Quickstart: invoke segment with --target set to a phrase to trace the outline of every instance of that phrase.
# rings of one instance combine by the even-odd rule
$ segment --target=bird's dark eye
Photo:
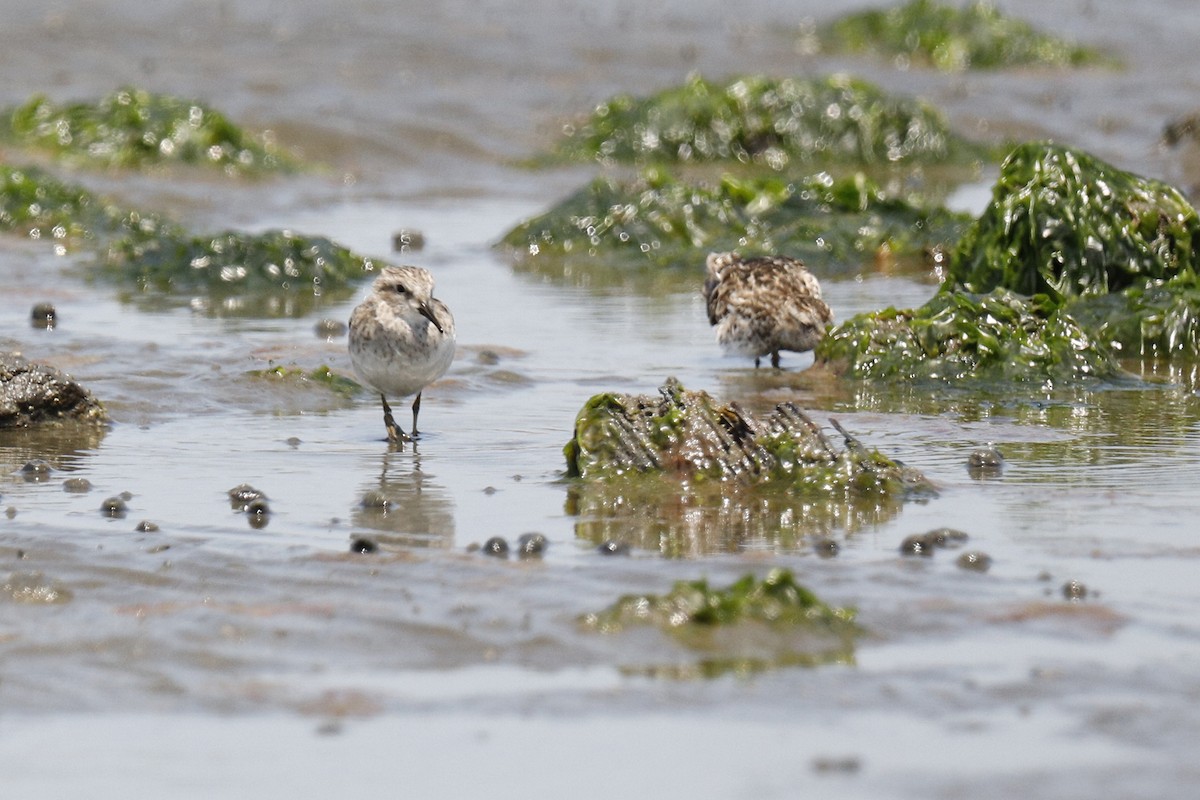
[[[400,295],[407,295],[408,291],[406,287],[398,284],[395,288],[396,293]]]

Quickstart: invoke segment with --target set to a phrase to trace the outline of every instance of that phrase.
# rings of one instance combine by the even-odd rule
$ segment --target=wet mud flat
[[[769,70],[786,58],[820,71],[848,65],[889,89],[936,99],[960,125],[978,119],[1026,138],[1063,137],[1127,169],[1187,184],[1179,153],[1155,146],[1162,121],[1191,106],[1173,4],[1136,11],[1104,2],[1072,19],[1074,37],[1116,48],[1132,63],[1122,72],[940,75],[836,55],[798,56],[776,10],[667,7],[659,11],[547,10],[534,2],[383,17],[364,7],[335,21],[318,5],[239,7],[212,21],[166,6],[142,16],[113,2],[103,24],[32,8],[6,36],[47,41],[46,55],[9,56],[3,106],[45,91],[60,99],[102,95],[130,79],[209,100],[329,166],[325,171],[254,180],[101,170],[70,175],[135,207],[170,209],[196,229],[295,230],[328,237],[370,258],[414,261],[431,269],[460,329],[457,362],[424,396],[421,443],[399,451],[384,443],[377,401],[332,380],[350,374],[343,333],[320,320],[345,320],[366,284],[262,316],[197,296],[149,297],[93,276],[82,255],[9,236],[0,248],[0,346],[66,371],[102,399],[112,424],[0,431],[0,759],[13,791],[46,796],[244,796],[382,792],[497,797],[533,794],[782,797],[804,791],[842,797],[1184,797],[1195,782],[1197,607],[1193,482],[1200,451],[1195,374],[1184,359],[1123,360],[1148,385],[1038,386],[989,393],[838,382],[809,369],[813,356],[786,354],[779,372],[720,355],[706,323],[698,283],[593,280],[513,266],[496,242],[594,177],[587,166],[534,171],[512,163],[539,149],[567,106],[586,109],[617,91],[649,94],[698,70],[713,76]],[[652,394],[672,377],[755,420],[793,402],[840,448],[835,420],[861,443],[927,476],[937,494],[868,506],[812,502],[766,491],[755,504],[721,503],[699,490],[668,506],[568,478],[563,450],[582,405],[598,393]],[[846,640],[752,625],[681,634],[649,624],[604,631],[588,621],[628,599],[650,606],[699,581],[724,600],[746,575],[761,580],[781,569],[861,629]],[[938,287],[930,274],[864,270],[822,283],[837,318],[925,303]],[[1063,33],[1046,9],[1021,2],[1006,10]],[[421,231],[424,249],[397,254],[392,239],[401,228]],[[232,502],[228,491],[244,483],[262,492],[263,507]],[[53,303],[54,327],[34,327],[32,308]],[[961,194],[986,197],[992,175],[986,171]],[[201,46],[176,61],[180,30]],[[487,553],[496,536],[510,547],[506,559]],[[522,559],[520,543],[544,543]]]

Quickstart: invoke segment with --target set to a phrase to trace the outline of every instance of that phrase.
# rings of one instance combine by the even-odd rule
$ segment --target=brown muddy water
[[[328,166],[321,174],[246,183],[199,176],[72,175],[136,207],[161,208],[196,229],[294,227],[388,259],[394,232],[415,227],[429,243],[413,260],[433,270],[459,325],[460,355],[448,376],[426,392],[418,448],[389,450],[376,402],[246,376],[272,364],[349,371],[343,340],[315,334],[318,318],[347,319],[355,297],[299,319],[248,319],[134,302],[37,242],[0,241],[0,345],[67,370],[107,403],[115,423],[103,433],[0,435],[0,610],[0,771],[4,797],[536,797],[1159,798],[1196,796],[1200,731],[1200,533],[1195,496],[1200,408],[1188,368],[1136,364],[1171,381],[1164,389],[1026,393],[985,398],[823,385],[802,374],[811,357],[790,356],[781,375],[720,355],[694,287],[653,293],[603,291],[515,272],[491,246],[504,230],[586,181],[589,168],[531,172],[510,165],[546,146],[565,117],[620,91],[644,93],[702,74],[855,72],[896,92],[926,96],[975,136],[1056,137],[1140,173],[1195,186],[1187,155],[1157,146],[1163,123],[1200,106],[1199,23],[1191,2],[1000,2],[1005,11],[1119,54],[1126,70],[949,76],[795,53],[790,30],[829,13],[827,3],[338,2],[0,2],[0,106],[42,91],[63,100],[102,96],[125,83],[201,99]],[[580,405],[597,390],[650,392],[669,376],[756,409],[795,399],[824,424],[832,414],[866,443],[923,470],[943,488],[940,497],[872,517],[830,521],[840,554],[819,559],[809,539],[772,522],[731,543],[713,520],[680,512],[623,558],[598,555],[588,521],[572,515],[561,450]],[[660,635],[602,635],[578,628],[576,618],[630,592],[665,592],[674,580],[707,577],[714,585],[783,565],[830,603],[855,606],[869,634],[839,663],[708,679],[687,676],[697,656]],[[825,286],[839,318],[886,305],[919,305],[934,289],[928,281],[871,274]],[[901,539],[942,525],[962,529],[993,564],[986,574],[957,568],[955,550],[920,559],[900,557]],[[539,531],[550,543],[541,560],[487,559],[469,545]],[[246,481],[269,495],[265,528],[231,509],[225,491]],[[1008,457],[999,476],[968,472],[968,454],[991,441]],[[30,307],[41,300],[58,306],[56,329],[31,328]],[[987,175],[954,200],[976,210],[986,198]],[[376,555],[350,554],[350,541],[368,535],[384,544]],[[102,501],[129,492],[124,518],[101,514]],[[387,514],[360,503],[372,490],[393,500]],[[40,481],[20,471],[33,458],[53,466]],[[1087,588],[1080,601],[1063,597],[1071,580]],[[64,491],[78,477],[91,491]]]

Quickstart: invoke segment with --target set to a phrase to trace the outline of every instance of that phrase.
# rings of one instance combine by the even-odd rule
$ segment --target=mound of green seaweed
[[[854,273],[880,259],[923,264],[927,250],[957,238],[969,223],[969,217],[887,193],[861,172],[838,180],[824,173],[793,181],[775,177],[737,178],[727,175],[717,184],[678,180],[662,170],[650,169],[629,181],[601,176],[542,215],[519,224],[505,235],[501,244],[511,249],[518,268],[558,277],[577,277],[594,285],[620,284],[643,272],[659,277],[665,268],[678,268],[676,280],[693,281],[707,251],[737,250],[744,255],[786,253],[818,268]]]
[[[677,641],[702,656],[696,667],[649,665],[632,670],[665,677],[713,677],[730,672],[749,673],[776,667],[853,662],[853,641],[862,633],[851,608],[829,606],[810,590],[798,583],[790,570],[776,568],[760,580],[750,573],[724,588],[711,587],[706,580],[678,581],[666,595],[644,594],[624,596],[603,611],[582,615],[580,622],[585,628],[612,634],[631,627],[654,626],[670,634]]]
[[[285,230],[254,233],[228,231],[212,235],[196,235],[156,215],[122,209],[82,187],[60,181],[40,168],[0,165],[0,230],[51,241],[64,248],[83,246],[97,251],[88,273],[131,289],[133,298],[176,296],[191,302],[197,292],[206,298],[198,306],[213,313],[233,313],[249,316],[296,316],[309,312],[325,297],[345,297],[362,278],[372,274],[378,265],[325,238],[302,236]]]
[[[835,328],[816,349],[817,360],[856,377],[928,379],[956,382],[977,378],[1008,380],[1072,380],[1118,376],[1117,354],[1200,354],[1200,325],[1195,320],[1199,294],[1196,247],[1200,242],[1200,216],[1178,191],[1168,185],[1121,170],[1090,155],[1051,142],[1035,142],[1018,146],[1003,163],[991,203],[951,251],[944,287],[925,305],[910,311],[887,310],[854,318]]]
[[[853,378],[940,381],[959,385],[977,379],[992,381],[1051,381],[1115,377],[1120,371],[1114,352],[1046,295],[1025,296],[1003,289],[980,295],[958,291],[942,291],[918,309],[897,310],[892,308],[855,317],[834,328],[816,350],[817,361]]]
[[[839,162],[862,166],[871,164],[971,162],[982,157],[982,150],[952,133],[939,112],[920,102],[892,97],[868,82],[844,76],[809,79],[794,78],[774,79],[756,74],[717,84],[695,76],[683,84],[644,98],[620,95],[603,102],[580,124],[567,126],[557,149],[558,158],[607,162],[694,162],[727,161],[762,164],[777,170],[796,164]]]
[[[40,94],[7,112],[7,131],[0,125],[0,138],[24,147],[45,151],[70,161],[104,167],[137,168],[169,162],[215,166],[230,174],[249,174],[294,169],[297,163],[277,146],[269,133],[252,134],[242,130],[221,113],[198,102],[127,87],[93,102],[57,103]]]
[[[1111,59],[1094,49],[1080,46],[1036,30],[1027,22],[1004,15],[989,0],[979,0],[961,8],[932,0],[913,0],[905,5],[848,14],[820,28],[817,33],[820,46],[833,51],[878,53],[947,71],[1000,68],[1013,66],[1066,67],[1111,63]]]

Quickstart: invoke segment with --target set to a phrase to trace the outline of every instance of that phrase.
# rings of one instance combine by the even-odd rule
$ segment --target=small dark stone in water
[[[498,364],[501,360],[500,356],[496,351],[486,349],[480,351],[476,357],[478,363],[489,366]]]
[[[507,542],[504,538],[496,536],[488,539],[483,545],[482,550],[484,555],[507,558],[509,551],[509,547]]]
[[[63,483],[63,488],[65,492],[72,493],[84,493],[88,492],[93,488],[91,483],[88,479],[80,477],[66,479]]]
[[[47,480],[50,474],[53,470],[52,466],[45,460],[37,459],[25,463],[21,469],[22,476],[26,482],[35,483]]]
[[[270,514],[270,508],[265,498],[257,498],[246,504],[245,509],[246,513],[253,516],[265,516]]]
[[[990,568],[992,561],[991,557],[985,553],[974,551],[969,551],[961,554],[956,561],[958,567],[965,570],[980,572],[987,572]]]
[[[839,554],[840,548],[838,542],[831,538],[823,537],[814,542],[814,550],[819,557],[824,558],[832,558]]]
[[[107,498],[103,501],[100,507],[101,512],[109,517],[118,518],[124,517],[128,509],[126,502],[123,498],[116,496]]]
[[[953,548],[960,546],[968,540],[969,536],[965,532],[955,529],[943,527],[929,531],[926,535],[936,547],[942,547]]]
[[[366,538],[355,538],[350,545],[350,551],[355,553],[368,554],[378,552],[378,544],[373,540]]]
[[[340,320],[326,318],[318,321],[315,326],[315,333],[320,338],[327,339],[339,338],[346,335],[348,327],[346,323]]]
[[[483,489],[483,494],[490,496],[495,494],[497,490],[494,486],[488,486]]]
[[[135,529],[138,532],[157,532],[160,530],[159,525],[151,521],[145,520],[139,522]]]
[[[392,502],[382,491],[372,490],[366,492],[361,499],[360,503],[363,508],[381,511],[386,511],[391,508]]]
[[[1088,590],[1086,586],[1080,582],[1072,579],[1066,582],[1062,587],[1062,591],[1064,598],[1070,601],[1077,601],[1085,599],[1088,594]]]
[[[815,772],[829,774],[834,773],[851,774],[859,772],[861,768],[861,760],[855,756],[845,756],[843,757],[818,757],[813,760],[812,767]]]
[[[122,500],[128,501],[132,499],[134,495],[128,491],[123,491],[118,495]]]
[[[270,514],[248,514],[247,520],[250,527],[255,530],[260,530],[266,528],[269,523],[270,518]]]
[[[629,555],[631,551],[630,546],[626,543],[613,540],[607,540],[598,546],[597,550],[602,555]]]
[[[907,537],[900,544],[900,552],[904,555],[932,556],[935,544],[928,534],[915,534]]]
[[[231,489],[227,492],[231,502],[231,507],[235,510],[244,511],[249,503],[253,500],[258,499],[266,499],[266,494],[248,484],[243,483]]]
[[[422,232],[412,229],[402,228],[393,235],[393,248],[395,252],[414,252],[422,250],[425,245],[425,238]]]
[[[11,519],[15,517],[17,513],[17,509],[13,506],[8,506],[5,511],[5,514],[8,519]]]
[[[289,446],[294,449],[298,448],[302,442],[298,437],[290,437],[284,442]]]
[[[1000,475],[1004,466],[1004,459],[999,450],[989,444],[988,446],[974,450],[968,457],[967,464],[968,474],[974,479],[983,479]]]
[[[31,314],[31,320],[32,326],[36,328],[53,329],[56,324],[56,318],[57,314],[55,306],[51,303],[47,302],[39,302],[33,306]]]
[[[542,556],[547,546],[547,542],[546,538],[543,534],[534,532],[521,535],[518,540],[517,551],[520,558],[537,558]]]

